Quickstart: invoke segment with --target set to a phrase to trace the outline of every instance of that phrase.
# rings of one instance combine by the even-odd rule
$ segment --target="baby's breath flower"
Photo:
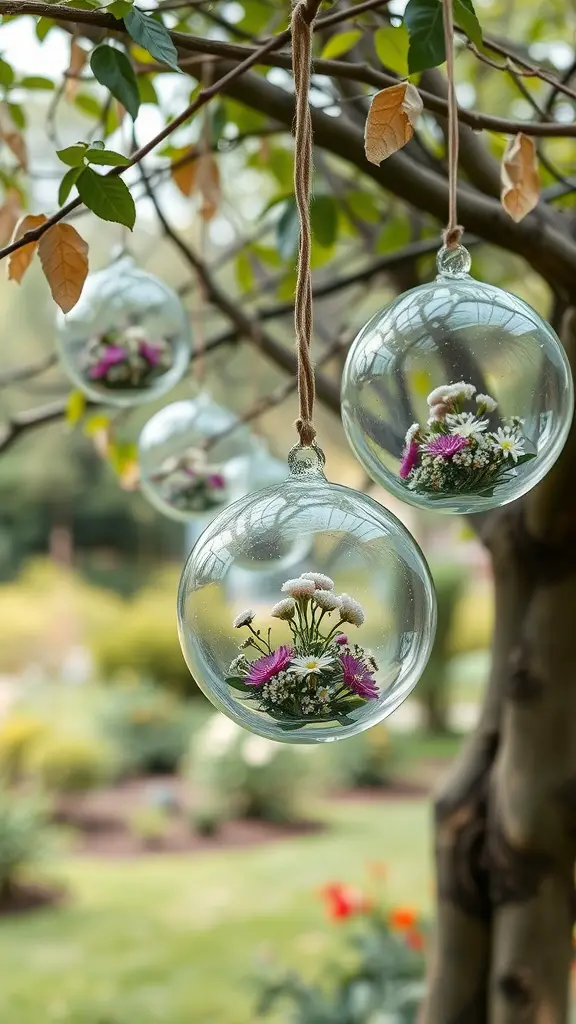
[[[307,580],[312,580],[318,590],[334,590],[334,582],[331,578],[324,574],[316,572],[306,572],[301,574],[301,578]]]
[[[233,623],[232,622],[234,628],[240,628],[247,625],[251,624],[255,616],[254,610],[250,609],[246,609],[234,618]]]
[[[301,578],[289,580],[282,585],[281,590],[284,593],[295,599],[312,597],[316,589],[315,581],[301,577]]]
[[[327,590],[317,590],[314,595],[313,599],[322,610],[329,612],[339,607],[340,607],[340,598],[331,591]]]
[[[273,606],[271,610],[271,616],[286,621],[291,620],[295,614],[296,605],[293,598],[289,597],[280,601]]]
[[[365,620],[365,615],[364,611],[359,603],[347,594],[340,595],[340,618],[342,622],[348,622],[358,627],[362,625]]]

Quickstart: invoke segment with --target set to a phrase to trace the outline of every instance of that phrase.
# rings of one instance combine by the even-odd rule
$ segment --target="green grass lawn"
[[[244,850],[227,850],[196,856],[161,856],[102,862],[78,859],[67,860],[60,869],[72,895],[67,907],[0,921],[0,1021],[4,1024],[252,1024],[254,1017],[250,976],[258,957],[271,957],[313,975],[340,944],[342,927],[327,923],[317,895],[320,885],[336,880],[362,884],[368,862],[380,861],[388,865],[387,897],[391,903],[406,902],[427,912],[431,902],[428,808],[424,801],[378,801],[322,806],[321,814],[332,826],[325,832]]]

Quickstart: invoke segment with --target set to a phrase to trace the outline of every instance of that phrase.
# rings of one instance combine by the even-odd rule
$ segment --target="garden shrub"
[[[59,794],[83,792],[101,785],[110,778],[114,770],[114,758],[109,748],[98,738],[86,735],[62,734],[54,732],[33,748],[26,765],[31,775],[37,779],[46,790]]]
[[[14,712],[0,722],[0,775],[8,782],[14,782],[24,774],[25,766],[34,748],[46,733],[48,726],[40,717],[22,712]]]
[[[381,788],[389,786],[393,780],[400,760],[399,741],[391,736],[387,727],[382,723],[372,728],[349,738],[344,742],[333,745],[327,752],[331,765],[331,770],[335,783],[344,788],[370,787]]]
[[[196,813],[202,821],[207,809],[219,815],[220,819],[248,818],[287,823],[302,821],[303,814],[302,794],[310,795],[316,775],[314,764],[316,751],[312,748],[300,747],[280,743],[247,733],[239,726],[218,713],[212,716],[194,740],[191,755],[187,763],[188,776],[199,795]]]
[[[32,866],[47,852],[48,844],[47,816],[43,807],[37,798],[3,792],[0,796],[0,903],[10,897],[21,877]]]
[[[150,683],[140,682],[133,685],[118,685],[110,691],[101,716],[101,727],[107,740],[113,744],[118,753],[121,771],[126,774],[147,774],[175,772],[189,744],[191,724],[187,706],[173,694]]]
[[[144,847],[151,848],[161,847],[170,830],[171,823],[169,815],[159,807],[143,805],[134,809],[128,817],[128,826],[131,833]]]

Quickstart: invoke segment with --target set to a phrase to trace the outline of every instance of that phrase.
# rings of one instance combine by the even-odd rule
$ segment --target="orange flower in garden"
[[[414,951],[421,951],[424,947],[424,935],[417,929],[411,929],[406,934],[404,938],[407,946]]]
[[[343,920],[355,915],[367,913],[371,908],[370,901],[359,891],[339,883],[332,883],[322,888],[321,895],[325,901],[328,915],[333,920]]]
[[[418,920],[418,916],[416,912],[412,907],[406,906],[399,906],[390,911],[388,921],[390,928],[403,931],[414,928]]]

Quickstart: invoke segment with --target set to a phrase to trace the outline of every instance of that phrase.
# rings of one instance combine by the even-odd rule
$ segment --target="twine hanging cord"
[[[295,140],[294,163],[294,192],[300,226],[297,279],[295,295],[295,328],[298,356],[298,376],[299,416],[295,424],[302,446],[310,446],[315,439],[316,431],[313,420],[315,396],[315,380],[310,351],[313,322],[312,306],[311,253],[311,235],[310,207],[313,151],[311,114],[309,101],[313,23],[320,5],[320,0],[297,0],[293,9],[291,22],[292,36],[292,59],[296,104],[294,127]]]
[[[448,177],[449,203],[448,224],[443,233],[444,245],[448,248],[456,248],[460,243],[464,228],[457,222],[457,185],[459,144],[458,109],[455,85],[454,54],[454,29],[452,0],[442,0],[444,37],[445,41],[446,65],[448,84]]]

